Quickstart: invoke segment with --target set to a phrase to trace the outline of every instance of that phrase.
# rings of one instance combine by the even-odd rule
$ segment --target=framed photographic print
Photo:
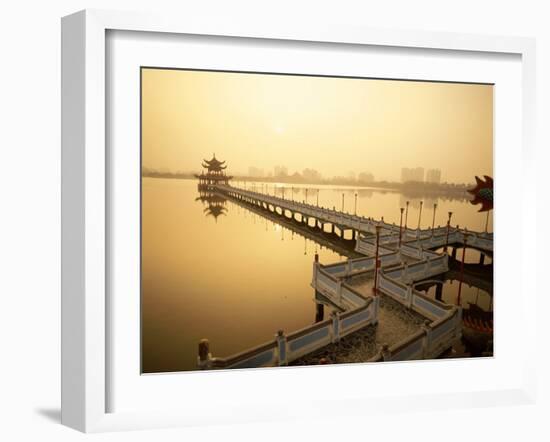
[[[533,363],[527,356],[535,324],[521,316],[526,305],[534,302],[533,278],[523,260],[533,236],[520,221],[534,210],[524,189],[516,186],[521,161],[530,155],[533,141],[534,49],[530,39],[304,26],[298,29],[236,23],[219,26],[205,21],[86,10],[63,19],[63,245],[63,374],[62,419],[66,425],[87,431],[346,414],[364,414],[383,403],[386,409],[467,406],[473,398],[481,404],[530,402],[534,387]]]

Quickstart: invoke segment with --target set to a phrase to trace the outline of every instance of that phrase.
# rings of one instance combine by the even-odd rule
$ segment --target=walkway
[[[325,224],[331,225],[331,232],[335,233],[335,227],[344,239],[346,230],[353,231],[352,238],[357,238],[365,242],[373,242],[376,231],[376,226],[380,226],[380,245],[397,246],[399,239],[399,226],[382,221],[342,212],[333,209],[321,207],[304,202],[299,202],[258,192],[242,189],[228,185],[215,185],[211,188],[232,198],[237,199],[273,212],[284,214],[289,213],[291,218],[296,219],[310,226],[313,220],[313,227],[317,227],[325,231]],[[448,232],[446,226],[432,229],[418,229],[402,228],[402,241],[415,248],[433,249],[449,244],[459,244],[463,245],[467,242],[467,246],[491,253],[493,249],[493,235],[485,232],[468,232],[451,227]],[[412,240],[417,244],[411,245]]]

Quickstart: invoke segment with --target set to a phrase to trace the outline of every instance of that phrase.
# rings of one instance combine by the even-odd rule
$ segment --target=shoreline
[[[374,183],[370,184],[364,183],[359,184],[341,183],[315,183],[282,181],[273,179],[242,177],[233,177],[232,182],[259,183],[269,183],[275,185],[282,185],[287,187],[299,186],[298,189],[309,188],[316,186],[324,186],[328,190],[341,190],[376,191],[382,193],[399,193],[413,198],[425,196],[439,196],[462,200],[470,200],[471,196],[467,191],[466,187],[458,189],[453,189],[437,187],[433,188],[416,187],[412,187],[399,183]],[[181,176],[173,174],[141,174],[142,178],[190,180],[196,180],[195,176]]]

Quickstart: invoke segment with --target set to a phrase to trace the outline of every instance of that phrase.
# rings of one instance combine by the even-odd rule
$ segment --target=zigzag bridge
[[[198,367],[202,369],[241,368],[288,365],[304,357],[368,326],[379,326],[382,296],[389,298],[423,319],[418,331],[405,338],[382,345],[369,357],[367,361],[425,359],[438,357],[452,346],[462,335],[462,307],[441,302],[442,282],[439,286],[435,300],[415,288],[420,284],[440,284],[439,276],[449,271],[449,259],[455,257],[457,248],[472,248],[480,252],[480,264],[493,255],[493,234],[467,231],[447,226],[430,229],[409,229],[385,222],[314,205],[235,187],[225,183],[207,184],[209,191],[222,195],[267,217],[277,217],[301,224],[306,230],[332,234],[344,241],[355,242],[353,256],[359,256],[336,264],[320,264],[317,254],[312,266],[311,286],[315,289],[316,297],[338,308],[329,318],[288,334],[279,330],[271,341],[228,357],[212,357],[208,341],[203,339],[199,345]],[[378,252],[378,269],[375,261]],[[451,248],[451,257],[446,251]]]

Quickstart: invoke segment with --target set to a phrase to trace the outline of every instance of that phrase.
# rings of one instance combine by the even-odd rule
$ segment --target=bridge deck
[[[323,359],[331,363],[349,363],[364,362],[376,356],[383,344],[394,346],[404,339],[413,335],[419,331],[425,318],[398,303],[385,295],[381,295],[380,306],[378,316],[379,321],[376,326],[372,325],[359,330],[352,334],[343,338],[337,343],[329,345],[298,359],[290,364],[294,366],[305,365],[317,365]],[[372,280],[370,286],[372,287]]]
[[[380,239],[380,245],[389,244],[395,245],[398,241],[400,228],[396,225],[372,218],[368,218],[306,203],[299,202],[248,190],[242,189],[228,185],[214,185],[213,188],[224,194],[237,199],[244,200],[256,205],[269,208],[270,205],[274,210],[288,211],[306,218],[313,218],[323,224],[330,224],[337,227],[340,231],[351,230],[360,234],[365,241],[373,242],[377,226],[381,226]],[[433,229],[418,229],[402,228],[402,236],[403,242],[418,241],[417,247],[428,248],[440,247],[447,243],[447,234],[449,243],[465,244],[465,232],[451,227],[448,233],[446,226]],[[493,235],[489,233],[469,231],[467,235],[468,246],[487,251],[493,251]]]
[[[227,195],[238,198],[245,198],[258,204],[263,203],[285,210],[300,214],[305,216],[314,218],[325,223],[329,223],[347,229],[358,231],[364,233],[376,233],[375,225],[381,225],[385,233],[398,232],[399,228],[391,224],[364,217],[310,204],[303,202],[299,202],[257,192],[246,190],[231,186],[217,185],[214,188]],[[412,233],[414,231],[409,229]]]
[[[355,258],[362,257],[362,254],[354,250],[354,242],[347,240],[343,240],[335,234],[327,233],[287,218],[283,218],[279,215],[258,206],[247,204],[241,200],[235,200],[235,203],[271,221],[279,224],[301,236],[307,239],[318,243],[321,248],[326,248],[349,258]]]

